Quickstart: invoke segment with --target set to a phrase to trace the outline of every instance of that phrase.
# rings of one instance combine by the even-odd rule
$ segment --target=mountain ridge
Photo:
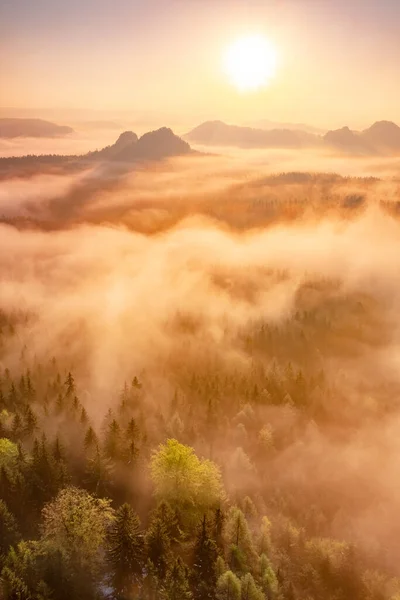
[[[204,122],[181,137],[191,143],[212,146],[230,146],[245,149],[257,149],[280,148],[284,149],[319,148],[330,148],[355,155],[366,154],[387,154],[400,153],[400,127],[392,121],[377,121],[367,129],[360,131],[351,130],[348,126],[327,131],[323,136],[295,129],[271,129],[267,130],[228,124],[220,120],[214,120]]]

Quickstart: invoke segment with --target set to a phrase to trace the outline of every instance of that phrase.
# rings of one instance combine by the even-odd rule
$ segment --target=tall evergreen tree
[[[162,580],[164,579],[166,575],[171,553],[170,549],[171,541],[166,529],[165,524],[158,518],[154,518],[147,532],[146,540],[147,556],[154,566],[158,577]]]
[[[119,594],[126,595],[142,577],[144,558],[144,540],[143,535],[140,531],[140,522],[138,517],[133,510],[128,504],[123,504],[117,511],[115,515],[115,519],[111,524],[108,530],[107,537],[107,554],[112,573],[111,578],[112,586]]]
[[[20,537],[18,531],[16,521],[14,517],[7,507],[4,501],[0,499],[0,572],[3,565],[3,563],[10,546],[18,542]]]
[[[183,563],[182,559],[179,556],[174,562],[168,573],[160,595],[162,600],[191,600],[193,596],[190,590],[187,569]]]
[[[196,539],[194,550],[192,577],[192,583],[194,600],[212,600],[215,596],[216,581],[217,581],[215,564],[218,556],[218,552],[216,544],[211,538],[207,529],[206,517],[204,517]]]

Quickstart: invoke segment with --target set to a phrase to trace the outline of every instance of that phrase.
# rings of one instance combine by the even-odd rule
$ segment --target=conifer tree
[[[146,539],[147,556],[154,566],[156,572],[159,579],[163,580],[166,575],[171,553],[170,551],[171,541],[169,537],[164,523],[158,518],[153,519],[147,532]]]
[[[193,596],[190,590],[187,570],[180,557],[178,557],[174,562],[168,573],[160,595],[162,600],[191,600]]]
[[[217,584],[217,591],[216,598],[219,600],[240,600],[241,596],[241,583],[237,576],[231,571],[227,571],[219,577]]]
[[[4,501],[0,499],[0,573],[5,558],[10,546],[18,542],[20,536],[18,532],[16,521],[13,515],[9,510]]]
[[[126,595],[141,578],[142,574],[144,559],[144,540],[143,535],[140,531],[140,524],[139,519],[131,507],[127,504],[123,504],[117,511],[115,515],[115,519],[110,526],[107,535],[107,549],[108,561],[111,567],[112,573],[111,579],[113,588],[120,594]]]
[[[73,397],[75,394],[76,387],[75,386],[75,382],[71,372],[69,372],[66,378],[64,385],[66,389],[66,396],[69,397]]]
[[[217,581],[215,564],[218,556],[218,552],[216,544],[211,538],[207,529],[206,517],[204,516],[202,523],[197,536],[195,544],[192,574],[192,582],[194,594],[194,600],[212,600],[215,596],[216,581]]]

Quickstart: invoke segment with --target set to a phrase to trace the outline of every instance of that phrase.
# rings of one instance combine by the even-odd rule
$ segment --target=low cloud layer
[[[358,540],[369,553],[388,548],[381,561],[395,570],[400,545],[395,527],[400,501],[395,481],[398,451],[400,334],[397,315],[400,292],[399,268],[395,257],[400,253],[400,223],[382,202],[397,203],[397,184],[391,180],[358,180],[321,176],[272,176],[269,167],[260,171],[260,163],[245,160],[239,170],[234,158],[206,157],[169,162],[128,173],[113,172],[104,166],[71,175],[38,174],[32,178],[3,180],[0,190],[0,212],[7,217],[0,227],[0,313],[16,320],[14,335],[2,334],[1,365],[18,372],[23,351],[26,365],[55,357],[74,372],[88,408],[98,425],[126,380],[140,372],[148,383],[145,400],[154,412],[162,411],[187,370],[217,369],[227,377],[238,374],[245,379],[256,368],[269,370],[277,350],[258,356],[256,346],[245,344],[262,326],[285,337],[287,360],[313,374],[323,370],[327,379],[325,401],[336,422],[308,423],[294,406],[260,408],[258,428],[269,426],[278,440],[281,431],[297,430],[294,442],[263,457],[263,469],[255,484],[264,490],[288,489],[306,502],[333,505],[330,531],[339,536]],[[214,443],[217,463],[232,455],[232,440],[221,438]],[[299,322],[313,352],[303,357],[293,349],[300,331]],[[236,466],[226,461],[227,486],[234,491],[239,484]],[[20,216],[30,219],[21,226],[18,220]],[[285,170],[280,162],[275,171]]]

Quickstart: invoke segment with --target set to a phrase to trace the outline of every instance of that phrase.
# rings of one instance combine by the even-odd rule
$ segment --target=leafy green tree
[[[207,529],[206,517],[204,517],[195,542],[192,572],[192,579],[193,595],[195,600],[212,600],[215,596],[215,592],[217,579],[216,570],[216,562],[218,555],[218,550],[215,542],[211,538]]]
[[[217,600],[241,600],[241,583],[237,576],[231,571],[227,571],[219,577],[217,584],[217,592],[216,596]]]
[[[43,539],[66,556],[76,580],[80,580],[85,583],[86,589],[91,589],[91,586],[99,583],[104,573],[104,552],[107,528],[114,518],[114,513],[110,506],[110,501],[93,497],[84,490],[73,487],[69,487],[60,491],[55,500],[47,504],[43,509]]]
[[[0,438],[0,467],[4,467],[12,472],[15,468],[17,463],[18,451],[18,445],[7,438]]]
[[[112,587],[120,594],[126,595],[142,577],[144,558],[144,540],[143,535],[140,530],[140,522],[138,517],[133,510],[128,504],[124,504],[115,512],[115,518],[111,523],[108,529],[107,536],[107,556],[112,572]]]
[[[1,574],[2,594],[2,598],[5,600],[34,600],[34,597],[28,587],[20,576],[17,575],[17,573],[8,567],[4,567]]]
[[[192,525],[199,519],[199,515],[219,504],[223,495],[220,471],[214,463],[208,460],[200,460],[196,455],[191,447],[182,444],[171,438],[165,445],[160,445],[158,451],[154,453],[151,462],[151,472],[157,497],[168,501],[172,506],[176,506],[179,510]]]
[[[6,559],[6,562],[1,574],[1,579],[3,596],[5,600],[36,600],[36,593],[41,577],[38,561],[41,550],[41,544],[38,542],[20,542],[15,548],[11,547]]]

